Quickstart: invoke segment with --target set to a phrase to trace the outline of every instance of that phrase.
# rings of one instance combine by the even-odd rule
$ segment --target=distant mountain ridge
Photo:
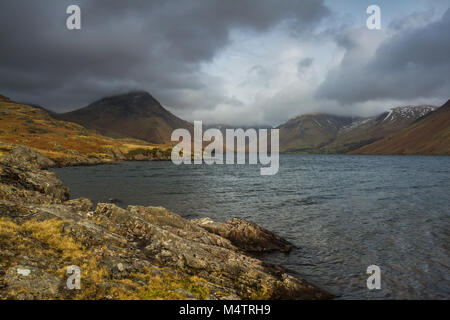
[[[422,116],[406,129],[389,136],[376,142],[362,147],[350,153],[355,154],[423,154],[450,155],[450,100],[439,108]]]
[[[363,154],[450,154],[450,143],[449,102],[440,108],[429,105],[395,107],[388,111],[372,117],[360,117],[342,116],[320,113],[308,114],[296,117],[279,126],[280,132],[280,152],[289,153],[317,153],[342,154],[346,153]],[[112,138],[134,138],[157,144],[169,144],[172,132],[176,129],[183,128],[193,132],[193,125],[177,117],[163,107],[155,98],[145,91],[135,91],[129,93],[103,98],[81,109],[61,114],[51,112],[40,106],[33,105],[36,110],[41,110],[53,118],[73,122]],[[226,129],[249,129],[248,126],[231,126],[223,124],[210,125],[206,124],[202,129],[217,128],[224,134]],[[9,98],[0,95],[0,103],[10,103]],[[267,125],[259,128],[270,129]]]
[[[290,120],[277,128],[280,129],[280,150],[286,152],[290,152],[309,153],[316,152],[322,148],[335,140],[339,130],[350,125],[359,118],[348,117],[317,113],[315,114],[309,114],[300,116]]]
[[[142,91],[136,91],[128,93],[104,98],[94,102],[86,107],[77,110],[62,114],[54,114],[53,116],[58,119],[74,122],[95,130],[102,134],[116,138],[129,137],[140,139],[153,143],[162,144],[170,142],[171,133],[176,129],[181,128],[192,130],[192,124],[177,117],[167,110],[152,96],[148,92]]]
[[[280,130],[280,148],[282,152],[309,153],[346,153],[372,143],[404,129],[436,109],[436,107],[427,105],[409,106],[392,108],[391,110],[373,117],[353,117],[339,116],[319,113],[315,114],[304,115],[290,120],[284,124],[278,127]]]

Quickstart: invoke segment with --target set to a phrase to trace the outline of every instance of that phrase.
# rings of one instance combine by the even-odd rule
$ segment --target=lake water
[[[258,165],[175,165],[170,162],[129,162],[91,167],[74,167],[54,169],[58,176],[71,190],[71,198],[83,196],[98,202],[107,202],[111,198],[121,199],[123,206],[130,204],[163,206],[187,218],[210,217],[215,220],[224,221],[234,217],[241,217],[257,223],[287,239],[298,247],[290,254],[271,254],[264,257],[267,261],[281,264],[300,277],[345,299],[450,299],[450,157],[412,156],[288,155],[280,155],[280,172],[274,176],[260,176]],[[366,268],[373,264],[381,267],[381,290],[368,290]]]

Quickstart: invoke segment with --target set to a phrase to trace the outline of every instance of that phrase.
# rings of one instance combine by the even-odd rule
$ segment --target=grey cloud
[[[269,85],[269,80],[271,76],[270,72],[267,69],[260,65],[255,65],[250,68],[247,73],[246,79],[239,84],[239,86],[243,87],[255,85],[262,87],[266,87],[266,89]]]
[[[389,29],[397,32],[400,31],[405,31],[413,29],[418,27],[422,27],[431,22],[432,18],[435,13],[435,8],[431,8],[426,11],[415,12],[409,15],[397,19],[390,23]]]
[[[314,63],[314,58],[310,57],[306,57],[308,58],[305,58],[300,61],[299,62],[297,66],[298,73],[304,73],[311,65],[312,67],[313,61]]]
[[[417,28],[403,28],[396,23],[395,28],[402,31],[382,42],[376,51],[374,56],[366,61],[362,55],[366,54],[350,36],[338,38],[338,44],[347,50],[340,66],[336,69],[329,72],[326,79],[316,91],[317,97],[335,100],[343,104],[351,104],[373,100],[434,98],[439,97],[443,101],[449,98],[450,86],[450,26],[450,8],[444,14],[440,20]],[[409,25],[412,23],[410,19],[403,21]],[[358,59],[365,62],[358,63]]]
[[[165,104],[175,108],[210,108],[230,98],[221,93],[221,79],[201,73],[200,68],[201,63],[210,61],[230,43],[230,31],[235,30],[263,32],[285,21],[298,30],[309,30],[329,13],[322,1],[310,0],[303,1],[289,0],[282,1],[262,0],[227,1],[217,0],[152,1],[136,0],[132,1],[106,0],[87,1],[49,0],[36,1],[2,0],[0,6],[0,93],[18,100],[36,103],[61,111],[81,106],[99,97],[134,89],[148,90]],[[82,31],[69,31],[65,29],[66,9],[69,4],[79,4],[82,11]]]

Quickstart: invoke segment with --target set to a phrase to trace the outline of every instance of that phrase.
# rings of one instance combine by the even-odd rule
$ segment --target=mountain
[[[408,128],[374,143],[370,144],[351,152],[353,154],[435,154],[450,155],[450,99],[446,104],[421,118]]]
[[[416,121],[436,109],[434,106],[422,105],[420,106],[407,106],[392,108],[389,112],[385,112],[377,116],[358,119],[349,126],[342,128],[334,141],[321,150],[326,153],[345,153],[359,148],[362,146],[372,143],[406,128],[411,125]]]
[[[322,148],[335,140],[340,129],[350,125],[359,118],[347,117],[316,113],[318,114],[311,114],[303,115],[293,119],[278,127],[280,131],[280,151],[285,152],[312,153],[316,152]]]
[[[350,117],[321,114],[304,115],[291,120],[280,127],[280,144],[282,152],[317,153],[346,153],[372,143],[397,132],[401,131],[429,113],[435,110],[436,107],[425,105],[420,106],[407,106],[394,108],[389,111],[373,117]]]
[[[0,156],[16,145],[21,145],[30,147],[44,155],[58,165],[75,165],[104,163],[121,160],[143,160],[168,159],[171,151],[170,146],[152,145],[144,141],[128,138],[116,139],[104,136],[75,123],[57,120],[43,108],[18,103],[0,95]]]
[[[117,138],[126,137],[130,137],[144,140],[153,143],[169,143],[172,132],[178,128],[184,128],[190,130],[193,128],[192,124],[177,117],[161,106],[159,102],[147,92],[137,91],[125,94],[104,98],[95,102],[84,108],[63,114],[53,115],[59,119],[74,122],[95,130],[105,135]]]

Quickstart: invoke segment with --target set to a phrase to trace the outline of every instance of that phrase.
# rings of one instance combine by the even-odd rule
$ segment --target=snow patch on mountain
[[[390,121],[407,120],[416,119],[420,118],[433,111],[437,109],[435,106],[423,105],[420,106],[410,106],[396,107],[391,109],[388,115],[384,118],[383,122],[386,121]]]

